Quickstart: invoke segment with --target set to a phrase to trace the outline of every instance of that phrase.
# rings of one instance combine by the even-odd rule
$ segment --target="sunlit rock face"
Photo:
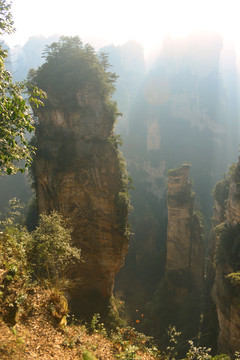
[[[227,224],[235,225],[239,223],[240,221],[240,200],[239,202],[240,196],[240,160],[236,168],[236,173],[232,178],[230,184],[229,192],[229,196],[227,202],[225,211],[226,221]]]
[[[170,286],[175,287],[176,291],[176,301],[183,302],[189,291],[196,290],[200,290],[203,282],[203,263],[204,251],[199,220],[197,216],[194,212],[193,206],[194,198],[192,194],[191,185],[188,179],[190,169],[190,165],[184,164],[180,168],[168,171],[168,190],[167,194],[168,198],[167,202],[168,206],[167,248],[166,265],[166,276]]]
[[[36,133],[38,150],[35,162],[35,174],[38,204],[40,213],[49,212],[54,209],[58,211],[66,218],[70,219],[70,223],[73,229],[72,237],[75,245],[81,249],[84,262],[78,265],[74,270],[73,278],[80,278],[80,284],[75,287],[71,295],[72,305],[76,313],[93,312],[100,312],[112,294],[115,275],[123,264],[128,248],[128,242],[121,218],[127,216],[127,205],[121,204],[121,210],[117,200],[121,187],[121,173],[119,157],[116,147],[108,141],[108,137],[112,135],[113,121],[112,115],[108,115],[101,102],[89,91],[86,95],[78,94],[80,106],[76,109],[67,111],[52,109],[45,107],[38,110],[39,123]],[[88,105],[88,111],[82,106],[83,102]]]
[[[214,220],[215,230],[214,247],[213,252],[215,260],[215,275],[214,282],[211,294],[216,307],[219,325],[218,346],[220,352],[232,354],[240,349],[240,282],[237,276],[240,270],[239,261],[240,257],[239,252],[240,245],[238,237],[240,220],[240,205],[239,198],[240,190],[239,186],[240,182],[240,161],[231,170],[232,173],[229,180],[229,189],[227,198],[224,197],[222,202],[217,201],[217,194],[215,194],[215,215]],[[223,230],[224,228],[225,240],[223,243]],[[236,229],[235,236],[232,232]]]

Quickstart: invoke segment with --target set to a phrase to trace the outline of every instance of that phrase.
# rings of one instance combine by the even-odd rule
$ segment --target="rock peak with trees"
[[[81,278],[81,285],[74,289],[71,294],[71,302],[75,313],[83,314],[106,311],[112,294],[115,275],[123,264],[128,248],[128,227],[127,220],[129,203],[128,192],[128,176],[123,158],[118,149],[118,141],[113,132],[114,124],[118,114],[116,104],[110,99],[114,88],[115,75],[108,71],[107,59],[103,54],[98,56],[90,45],[83,45],[78,37],[70,38],[62,37],[58,43],[54,43],[45,51],[46,61],[36,72],[32,71],[29,78],[33,84],[42,88],[47,94],[45,106],[34,111],[38,117],[38,124],[36,128],[36,143],[37,151],[33,167],[34,180],[36,187],[38,207],[40,213],[49,213],[54,209],[70,220],[73,231],[72,236],[75,246],[81,249],[83,262],[75,267],[73,277]]]

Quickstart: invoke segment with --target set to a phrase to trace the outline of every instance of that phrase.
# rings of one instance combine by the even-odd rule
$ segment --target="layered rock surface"
[[[238,238],[240,219],[239,184],[240,180],[240,161],[235,166],[230,177],[222,181],[217,184],[214,192],[215,198],[215,215],[214,219],[215,231],[214,248],[213,250],[215,258],[215,275],[213,287],[211,292],[217,311],[219,327],[218,344],[219,351],[232,354],[240,349],[240,303],[239,299],[240,295],[240,283],[238,276],[240,270],[239,253],[240,243]]]
[[[211,293],[216,306],[219,326],[218,343],[218,348],[219,352],[232,354],[240,349],[240,313],[239,306],[240,288],[239,284],[235,285],[233,284],[226,278],[227,274],[233,273],[233,268],[224,266],[225,267],[218,266],[216,270],[213,288]]]
[[[165,341],[162,335],[169,325],[174,324],[181,333],[181,339],[183,344],[188,339],[198,335],[199,331],[201,308],[201,303],[200,298],[202,291],[203,279],[204,251],[201,226],[198,214],[194,211],[194,196],[192,192],[192,185],[188,178],[190,169],[190,164],[184,164],[179,168],[168,171],[167,188],[167,205],[168,217],[167,230],[165,268],[165,273],[154,295],[152,303],[154,307],[157,302],[158,306],[157,310],[153,311],[154,317],[153,319],[151,312],[149,316],[156,322],[157,333],[161,341]]]
[[[204,251],[199,220],[197,216],[194,212],[194,206],[193,208],[194,199],[191,188],[191,184],[188,179],[190,169],[190,165],[184,164],[180,168],[169,171],[168,178],[168,216],[167,239],[166,274],[171,285],[171,277],[184,279],[174,285],[182,289],[183,298],[179,295],[179,301],[182,302],[186,294],[190,291],[194,289],[200,290],[203,282],[203,267]]]
[[[79,107],[73,111],[55,110],[47,106],[38,111],[39,123],[36,134],[38,151],[35,162],[35,174],[38,204],[40,213],[45,212],[49,213],[53,209],[59,211],[64,217],[69,219],[73,230],[73,243],[82,250],[83,263],[77,265],[72,276],[80,279],[81,285],[76,287],[72,295],[73,303],[76,312],[84,312],[84,301],[86,308],[94,306],[94,312],[102,310],[97,306],[98,300],[102,305],[112,294],[115,275],[123,264],[128,248],[128,241],[125,231],[125,220],[127,216],[127,202],[124,198],[122,182],[122,172],[124,165],[115,146],[107,140],[112,134],[113,121],[112,114],[108,114],[100,99],[97,99],[90,90],[86,96],[79,94]],[[82,107],[83,100],[88,106],[88,111]]]

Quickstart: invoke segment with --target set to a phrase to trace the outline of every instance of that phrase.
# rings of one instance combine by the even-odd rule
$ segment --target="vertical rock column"
[[[81,279],[81,285],[74,289],[74,307],[81,307],[84,299],[88,299],[86,306],[90,306],[91,300],[96,306],[97,300],[105,302],[112,294],[114,278],[119,269],[122,265],[128,248],[128,241],[121,223],[121,216],[127,216],[127,205],[118,204],[121,187],[121,173],[118,153],[112,144],[108,142],[108,138],[111,134],[109,128],[105,126],[108,121],[102,114],[96,114],[90,118],[84,117],[81,112],[66,113],[59,111],[51,111],[46,108],[39,110],[39,126],[37,130],[38,150],[35,163],[36,173],[37,196],[40,213],[45,212],[49,213],[53,209],[59,211],[64,217],[69,219],[73,229],[73,240],[75,245],[81,249],[84,262],[75,269],[74,277]],[[97,306],[95,310],[99,310]]]
[[[189,291],[196,289],[200,290],[203,282],[203,262],[204,252],[199,221],[193,209],[194,198],[192,194],[191,185],[188,179],[190,169],[190,165],[184,164],[180,168],[168,171],[168,190],[167,194],[168,198],[167,202],[168,206],[167,248],[166,265],[166,276],[169,280],[169,284],[177,288],[177,294],[176,301],[183,302]]]
[[[39,120],[36,132],[37,153],[34,166],[35,181],[39,211],[48,213],[52,210],[56,210],[69,219],[73,230],[72,237],[74,244],[82,250],[83,262],[75,266],[70,277],[74,280],[81,279],[72,290],[70,300],[75,313],[91,316],[95,312],[103,313],[106,309],[112,294],[115,275],[123,264],[128,248],[127,226],[128,204],[128,179],[125,167],[125,163],[117,149],[117,141],[112,130],[118,114],[116,104],[111,100],[116,75],[108,71],[108,64],[106,56],[102,54],[98,56],[89,44],[83,45],[79,37],[62,37],[58,43],[54,43],[46,49],[45,56],[46,62],[36,71],[32,73],[31,82],[47,92],[47,98],[44,102],[45,106],[35,110]]]
[[[215,235],[213,249],[214,264],[215,276],[211,294],[216,307],[219,327],[218,338],[218,351],[233,355],[235,351],[239,351],[240,347],[240,268],[240,237],[239,239],[240,228],[240,157],[239,162],[232,167],[230,175],[217,183],[214,190],[215,206],[214,226],[215,224],[214,235]]]

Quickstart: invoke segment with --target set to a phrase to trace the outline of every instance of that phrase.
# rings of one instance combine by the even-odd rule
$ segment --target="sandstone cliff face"
[[[240,314],[239,305],[240,287],[239,285],[235,286],[226,278],[227,274],[233,273],[233,268],[226,266],[222,267],[217,265],[215,276],[214,283],[211,293],[216,306],[219,326],[218,344],[218,348],[219,352],[232,354],[240,349]]]
[[[239,199],[240,187],[239,183],[240,177],[240,158],[238,163],[235,168],[235,173],[232,175],[229,190],[229,194],[225,210],[225,222],[230,225],[235,225],[239,223],[240,221],[240,203]]]
[[[180,332],[183,341],[198,335],[199,331],[201,310],[201,305],[200,296],[202,292],[203,279],[204,251],[201,226],[198,214],[194,210],[194,198],[191,187],[191,183],[188,179],[190,168],[190,164],[184,164],[179,168],[168,171],[167,188],[167,206],[168,216],[166,246],[165,273],[154,294],[152,304],[158,304],[158,310],[153,309],[154,318],[150,312],[150,317],[156,324],[157,332],[160,340],[164,342],[162,335],[167,327],[173,323]]]
[[[197,216],[194,212],[193,205],[194,199],[191,193],[191,185],[188,179],[190,169],[190,165],[186,164],[178,169],[169,171],[168,178],[168,190],[167,194],[168,198],[168,217],[167,240],[166,273],[166,277],[169,277],[171,284],[171,277],[175,274],[180,280],[181,276],[184,281],[178,282],[177,287],[181,288],[182,297],[179,297],[179,301],[182,302],[187,293],[191,290],[196,289],[200,290],[203,282],[203,266],[204,250],[201,235],[200,224]]]
[[[81,248],[84,261],[75,268],[74,277],[81,279],[81,286],[76,288],[72,297],[75,310],[81,314],[84,300],[86,307],[95,306],[94,311],[101,311],[97,306],[98,301],[103,304],[112,294],[115,275],[123,264],[128,248],[128,241],[124,221],[127,217],[127,200],[124,196],[122,168],[124,165],[115,146],[107,140],[112,135],[113,119],[106,111],[100,100],[95,98],[90,90],[87,95],[87,103],[91,111],[83,111],[81,105],[85,98],[79,100],[79,111],[52,110],[46,106],[38,111],[39,123],[36,134],[38,150],[35,162],[35,173],[38,204],[40,213],[49,212],[54,209],[60,212],[64,217],[69,219],[73,229],[73,238],[75,245]]]
[[[240,284],[235,277],[240,271],[239,260],[239,250],[240,244],[238,239],[240,218],[239,186],[240,178],[240,161],[232,170],[233,173],[230,178],[218,183],[214,192],[215,198],[215,209],[214,226],[218,225],[215,229],[214,247],[213,251],[215,255],[215,275],[213,287],[211,292],[216,308],[218,317],[219,329],[218,343],[219,351],[232,354],[240,349],[240,313],[239,309],[240,303],[239,299],[240,293]],[[226,190],[226,184],[228,182],[227,193]],[[221,198],[226,200],[220,202]]]

